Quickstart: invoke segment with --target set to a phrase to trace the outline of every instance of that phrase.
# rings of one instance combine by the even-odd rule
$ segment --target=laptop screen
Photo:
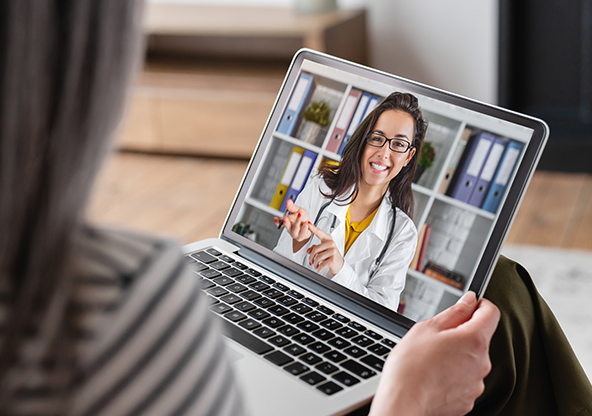
[[[342,287],[342,292],[388,309],[413,321],[424,320],[453,304],[468,290],[483,291],[528,181],[532,174],[547,135],[547,127],[540,121],[311,51],[302,51],[294,58],[222,234],[313,278],[333,288]],[[401,175],[403,171],[390,173],[393,157],[383,164],[374,156],[386,146],[405,164],[407,156],[417,153],[418,165],[416,173],[407,183],[410,204],[393,208],[392,186],[371,214],[350,204],[356,179],[345,178],[352,172],[359,172],[357,181],[367,181],[357,189],[368,189],[369,178]],[[386,137],[380,118],[371,123],[372,116],[388,96],[396,92],[411,94],[417,98],[422,115],[428,123],[423,146],[413,149],[413,131],[407,136]],[[297,211],[311,222],[311,226],[283,225],[281,220]],[[362,158],[348,157],[347,144],[364,150]],[[359,165],[354,169],[345,169],[344,160]],[[356,197],[365,198],[370,193],[361,191]]]

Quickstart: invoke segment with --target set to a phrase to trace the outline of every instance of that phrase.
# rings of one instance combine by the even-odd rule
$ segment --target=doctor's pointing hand
[[[320,244],[310,246],[306,251],[309,256],[309,265],[313,266],[319,273],[327,268],[332,276],[336,275],[341,269],[344,263],[344,259],[339,250],[331,235],[318,228],[310,222],[310,218],[308,213],[305,209],[294,204],[292,200],[288,200],[286,206],[287,210],[291,213],[282,219],[277,218],[273,218],[277,225],[281,220],[283,226],[292,238],[293,252],[295,253],[301,250],[309,241],[314,235],[319,238]]]

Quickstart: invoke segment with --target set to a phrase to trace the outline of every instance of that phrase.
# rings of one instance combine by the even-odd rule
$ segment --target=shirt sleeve
[[[75,415],[137,415],[194,414],[243,415],[242,400],[224,349],[218,321],[209,310],[207,300],[199,288],[199,281],[184,259],[178,246],[168,242],[159,242],[151,255],[144,259],[142,266],[133,276],[126,276],[131,282],[115,309],[97,332],[96,339],[83,349],[81,355],[82,366],[81,383],[73,406]]]

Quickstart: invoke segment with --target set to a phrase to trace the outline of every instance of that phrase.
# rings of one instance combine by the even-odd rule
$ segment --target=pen
[[[283,221],[290,213],[288,210],[286,210],[283,216],[277,225],[277,228],[280,229],[281,229],[284,224]]]

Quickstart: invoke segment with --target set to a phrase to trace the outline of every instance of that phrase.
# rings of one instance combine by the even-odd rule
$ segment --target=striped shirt
[[[89,230],[78,244],[83,250],[77,265],[80,285],[75,306],[81,313],[77,351],[81,371],[71,407],[73,414],[83,416],[108,415],[242,415],[241,400],[225,352],[217,321],[209,311],[207,301],[199,289],[198,280],[186,264],[177,245],[168,241],[152,239],[122,232]],[[17,402],[16,414],[51,414],[51,397],[43,393],[42,378],[29,375],[21,380],[23,400]]]

